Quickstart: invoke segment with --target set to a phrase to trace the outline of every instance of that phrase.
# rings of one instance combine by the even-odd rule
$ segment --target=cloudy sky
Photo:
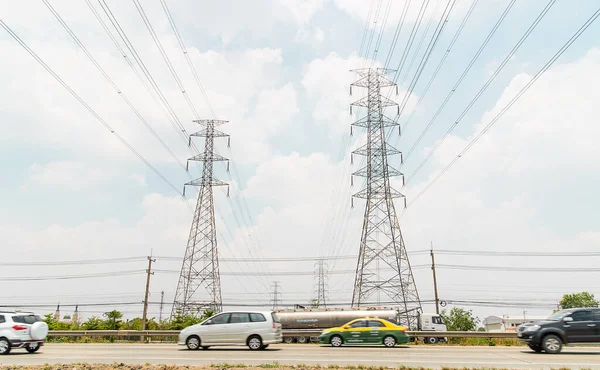
[[[395,183],[407,197],[408,209],[400,199],[396,204],[421,299],[431,302],[433,295],[429,250],[431,241],[440,252],[436,257],[440,298],[473,310],[478,315],[547,315],[563,293],[585,290],[600,295],[597,279],[598,256],[582,256],[599,250],[600,232],[596,212],[598,208],[600,111],[600,22],[592,25],[483,137],[423,194],[422,190],[473,140],[597,10],[596,0],[557,1],[497,76],[496,70],[549,2],[544,1],[479,0],[471,11],[472,0],[412,1],[394,49],[392,44],[405,5],[404,1],[326,0],[187,1],[166,0],[208,99],[204,98],[159,1],[87,1],[47,0],[111,79],[111,84],[67,33],[43,1],[25,0],[0,4],[0,18],[111,127],[107,129],[6,32],[0,27],[0,104],[2,188],[0,195],[0,302],[7,305],[47,305],[36,310],[50,313],[55,305],[108,303],[132,316],[141,314],[147,254],[156,256],[151,284],[151,302],[158,302],[163,290],[166,302],[163,314],[168,316],[189,231],[196,192],[189,188],[187,201],[179,195],[184,183],[200,175],[200,167],[191,164],[189,175],[181,166],[191,154],[177,122],[189,133],[197,129],[186,95],[201,118],[217,117],[231,122],[220,128],[231,135],[231,149],[221,140],[217,152],[231,159],[231,172],[217,164],[215,176],[231,184],[231,198],[223,188],[214,189],[224,304],[269,303],[272,281],[280,282],[282,305],[308,302],[314,295],[314,257],[336,256],[327,261],[330,303],[351,301],[353,273],[360,240],[364,202],[357,199],[351,209],[351,195],[361,189],[360,180],[350,187],[350,173],[359,169],[360,159],[351,164],[349,152],[365,142],[359,129],[350,137],[350,123],[365,113],[348,107],[362,92],[349,96],[349,84],[357,78],[349,70],[372,65],[398,69],[399,102],[408,97],[402,117],[403,135],[392,133],[388,142],[405,153],[406,162],[391,156],[390,163],[406,174],[407,184]],[[172,115],[149,86],[140,68],[104,12],[110,10],[172,109]],[[405,95],[447,4],[455,3],[429,59],[411,95]],[[137,9],[140,4],[185,90],[183,95]],[[169,185],[118,140],[117,133],[174,186]],[[454,129],[421,169],[420,164],[453,124]],[[481,88],[494,76],[493,81],[466,114],[462,114]],[[505,10],[505,18],[479,55],[478,51]],[[83,306],[85,316],[102,313],[107,306]],[[418,26],[411,48],[405,53],[414,24]],[[115,45],[94,13],[100,17],[120,47]],[[441,69],[426,91],[427,85],[443,58]],[[494,306],[493,301],[514,303],[514,307]],[[151,305],[150,315],[159,316],[159,305]],[[518,255],[500,256],[488,253],[501,251]],[[59,262],[97,260],[95,264]],[[288,258],[292,261],[268,261],[264,258]],[[452,44],[463,20],[464,28]],[[471,256],[455,251],[477,251]]]

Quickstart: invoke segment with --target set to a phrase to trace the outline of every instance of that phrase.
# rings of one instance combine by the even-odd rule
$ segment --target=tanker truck
[[[335,308],[329,309],[307,308],[280,310],[275,311],[282,325],[283,335],[283,339],[285,343],[307,343],[311,341],[318,341],[318,336],[321,331],[328,328],[341,326],[346,323],[355,319],[366,317],[381,318],[399,325],[400,313],[396,308],[382,308]],[[423,331],[441,332],[448,330],[445,325],[441,316],[436,314],[419,313],[417,322],[419,326],[414,330]],[[427,343],[435,344],[441,341],[446,341],[446,338],[432,335],[418,338],[411,337],[411,340],[421,340]]]

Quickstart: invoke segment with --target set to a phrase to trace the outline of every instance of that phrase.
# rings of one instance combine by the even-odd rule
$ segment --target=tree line
[[[142,330],[142,317],[136,317],[132,319],[123,320],[123,313],[118,310],[114,310],[103,313],[101,316],[93,316],[84,321],[80,320],[76,317],[70,320],[57,320],[52,313],[44,316],[44,320],[48,325],[50,330],[68,331],[69,330]],[[214,315],[214,311],[210,310],[206,310],[199,315],[183,315],[179,312],[169,319],[157,320],[153,317],[146,320],[146,330],[181,330],[186,327],[197,324]]]
[[[449,311],[443,310],[441,314],[449,331],[472,331],[481,330],[485,331],[485,328],[478,326],[480,319],[473,315],[472,311],[454,307]],[[587,292],[579,292],[581,293],[564,294],[558,305],[558,309],[553,311],[573,308],[592,307],[600,307],[600,302],[594,298],[594,294]]]

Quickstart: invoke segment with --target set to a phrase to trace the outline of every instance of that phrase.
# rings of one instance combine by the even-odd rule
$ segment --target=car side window
[[[250,320],[253,322],[265,322],[266,320],[266,319],[263,314],[257,313],[251,313],[250,316]]]
[[[226,313],[228,314],[221,314],[216,316],[211,319],[211,325],[220,324],[224,324],[228,323],[230,315],[230,314]]]
[[[362,328],[367,327],[367,323],[366,320],[360,320],[362,321],[358,321],[350,325],[350,328]]]
[[[578,311],[571,314],[571,318],[572,317],[574,322],[587,321],[591,321],[593,320],[593,316],[591,311]]]
[[[250,322],[249,315],[248,313],[232,313],[231,316],[229,323],[245,323]]]
[[[4,315],[0,315],[0,323],[5,323],[6,321]]]
[[[369,320],[368,323],[369,327],[385,327],[385,326],[381,321],[375,320]]]

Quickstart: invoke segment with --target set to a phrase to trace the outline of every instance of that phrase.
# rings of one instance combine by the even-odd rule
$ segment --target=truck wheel
[[[343,339],[338,335],[334,335],[330,340],[330,344],[334,347],[338,347],[342,346],[343,342]]]
[[[426,339],[425,337],[425,342],[431,344],[437,344],[438,342],[438,338],[436,337],[427,337]]]
[[[297,342],[299,343],[303,343],[301,344],[307,343],[308,340],[307,337],[303,336],[299,336],[298,338],[297,336]]]
[[[530,349],[537,353],[541,353],[542,352],[542,348],[541,347],[529,344],[530,345],[528,345]]]
[[[545,352],[551,354],[555,354],[559,353],[562,349],[562,341],[558,336],[551,334],[549,334],[544,337],[542,341],[542,347]]]
[[[390,348],[395,346],[396,344],[396,339],[392,336],[387,336],[383,339],[383,343],[386,347]]]
[[[290,344],[293,343],[294,340],[293,337],[284,337],[284,343]]]
[[[11,346],[10,342],[6,339],[4,338],[0,338],[0,355],[4,355],[9,354],[11,350]]]

